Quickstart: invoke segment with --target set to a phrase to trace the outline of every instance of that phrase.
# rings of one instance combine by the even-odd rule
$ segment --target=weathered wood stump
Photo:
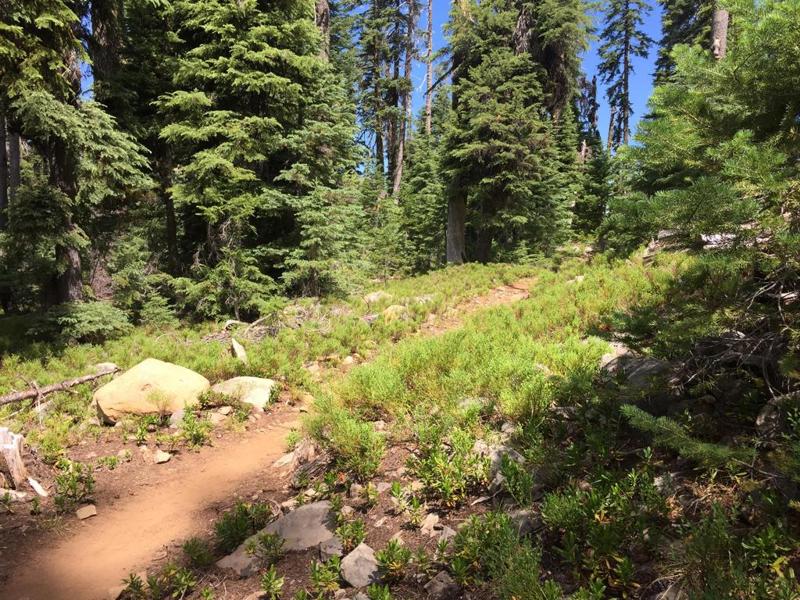
[[[21,434],[17,434],[4,427],[0,427],[0,471],[7,475],[15,489],[20,489],[21,485],[28,480],[28,474],[22,458],[22,453],[24,445],[24,438]]]

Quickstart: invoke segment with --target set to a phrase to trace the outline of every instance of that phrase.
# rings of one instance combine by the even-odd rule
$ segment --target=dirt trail
[[[52,540],[50,535],[41,535],[37,547],[19,560],[0,593],[2,598],[12,600],[94,600],[107,598],[110,589],[116,586],[130,573],[145,568],[168,547],[202,531],[216,514],[217,505],[229,502],[238,489],[259,477],[266,492],[275,491],[282,481],[271,464],[285,453],[285,439],[290,429],[298,425],[296,412],[280,409],[262,421],[259,429],[196,454],[188,453],[156,470],[141,484],[133,484],[127,495],[110,504],[98,505],[98,516],[78,524],[62,539]],[[526,279],[513,284],[496,288],[485,295],[472,298],[424,324],[419,330],[419,335],[436,335],[460,326],[467,315],[485,309],[525,299],[534,280]]]

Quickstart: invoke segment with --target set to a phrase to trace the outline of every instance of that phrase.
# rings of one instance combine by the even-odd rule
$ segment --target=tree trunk
[[[8,135],[8,162],[9,166],[8,187],[8,191],[9,205],[13,204],[16,197],[16,193],[21,183],[21,142],[19,133],[9,128]]]
[[[114,75],[119,63],[119,56],[123,41],[122,37],[121,22],[123,9],[121,0],[91,0],[91,15],[92,34],[89,40],[88,47],[91,59],[92,71],[98,90],[98,96],[101,101],[108,101],[110,94],[110,90],[105,89],[104,84],[110,80]]]
[[[433,0],[428,0],[427,9],[427,42],[426,65],[426,84],[425,107],[425,126],[426,134],[430,137],[432,130],[432,106],[433,92],[432,93],[433,80]]]
[[[615,122],[617,109],[615,104],[610,107],[610,113],[608,131],[607,144],[607,148],[610,153],[614,146],[615,128]]]
[[[398,133],[396,166],[394,175],[392,191],[395,198],[399,195],[402,182],[405,156],[405,147],[411,115],[411,98],[413,89],[412,82],[412,73],[414,54],[414,37],[416,26],[416,2],[411,0],[408,7],[404,72],[404,82],[406,86],[403,95],[403,113]]]
[[[628,145],[630,137],[630,99],[629,80],[631,69],[631,45],[630,38],[626,35],[623,60],[623,70],[621,74],[623,91],[623,98],[621,119],[622,137],[623,144]]]
[[[320,55],[327,63],[330,57],[330,8],[328,0],[316,0],[316,24],[320,32],[322,39]]]
[[[720,60],[724,59],[727,51],[727,38],[729,22],[729,11],[717,7],[714,11],[712,23],[712,52],[715,59]]]
[[[8,196],[8,173],[7,150],[6,122],[4,113],[0,112],[0,230],[5,229],[7,224]]]
[[[73,245],[58,244],[56,248],[56,260],[58,264],[59,272],[56,279],[56,302],[60,304],[64,303],[79,302],[83,300],[83,290],[81,258],[79,250]],[[76,235],[78,229],[70,220],[67,225],[67,233],[71,236]]]
[[[446,259],[448,263],[455,264],[463,264],[466,252],[465,243],[466,209],[466,204],[463,196],[455,197],[451,197],[448,202],[448,216],[446,232]]]

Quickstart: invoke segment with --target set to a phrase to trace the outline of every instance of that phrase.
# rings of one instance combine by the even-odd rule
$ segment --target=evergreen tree
[[[185,225],[186,234],[195,244],[195,286],[184,280],[183,287],[189,305],[197,301],[202,314],[252,315],[267,310],[279,279],[290,290],[315,294],[324,291],[335,279],[335,262],[341,257],[346,240],[340,229],[355,230],[358,225],[342,221],[358,217],[357,196],[347,192],[345,175],[354,167],[353,120],[345,93],[330,65],[320,54],[321,39],[310,4],[302,0],[245,0],[241,2],[182,0],[176,3],[185,50],[176,70],[175,83],[180,89],[162,97],[159,104],[171,122],[162,129],[161,136],[173,145],[180,160],[171,191],[177,205],[185,207],[191,219]]]
[[[609,149],[617,147],[621,144],[628,144],[631,136],[630,118],[633,112],[630,99],[631,76],[634,72],[633,61],[636,57],[645,58],[652,40],[642,31],[643,18],[649,9],[645,0],[608,0],[605,9],[605,26],[600,37],[604,41],[599,50],[601,61],[599,72],[603,82],[607,85],[606,94],[609,103],[611,118],[607,143]]]
[[[663,9],[662,20],[662,37],[659,43],[658,57],[656,63],[655,79],[657,84],[664,83],[674,72],[674,61],[671,55],[673,48],[678,44],[706,46],[710,36],[714,3],[713,0],[660,0]]]
[[[83,266],[92,240],[86,236],[99,214],[116,209],[135,192],[146,189],[151,184],[144,172],[146,165],[142,150],[130,136],[120,132],[115,122],[98,103],[81,99],[80,63],[84,60],[81,20],[86,16],[77,10],[85,7],[58,0],[10,1],[0,44],[0,104],[4,107],[11,128],[22,136],[30,148],[23,171],[23,179],[9,212],[9,226],[3,240],[7,280],[23,280],[28,284],[13,288],[10,293],[17,308],[32,309],[39,305],[80,301],[84,298]]]

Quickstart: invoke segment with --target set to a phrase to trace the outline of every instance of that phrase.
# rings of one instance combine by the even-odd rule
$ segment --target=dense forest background
[[[166,323],[179,318],[254,317],[267,314],[287,295],[340,294],[363,280],[434,269],[447,263],[532,260],[579,236],[612,256],[624,255],[662,232],[675,244],[724,246],[733,252],[758,250],[759,269],[777,274],[796,260],[798,126],[800,122],[800,3],[793,1],[663,0],[662,39],[652,40],[641,25],[649,7],[644,0],[608,0],[599,13],[582,0],[458,0],[449,11],[447,48],[433,51],[433,4],[407,0],[10,0],[0,28],[0,303],[4,314],[37,312],[80,321]],[[649,54],[658,56],[653,96],[634,139],[631,94],[634,61]],[[412,72],[421,63],[427,70],[421,110],[414,115]],[[599,40],[599,73],[582,73],[581,58],[591,39]],[[609,104],[609,130],[598,131],[599,103]]]

